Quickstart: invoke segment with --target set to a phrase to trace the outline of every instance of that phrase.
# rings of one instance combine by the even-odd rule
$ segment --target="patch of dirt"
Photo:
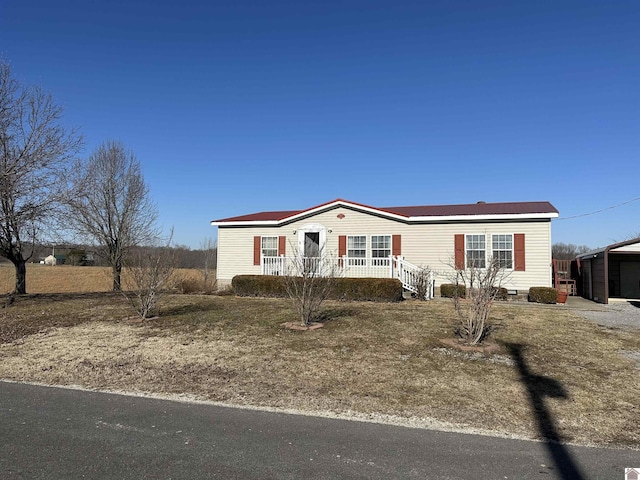
[[[316,330],[321,328],[325,325],[322,323],[316,323],[314,322],[308,325],[302,325],[296,322],[286,322],[280,325],[287,329],[299,331],[303,331]]]

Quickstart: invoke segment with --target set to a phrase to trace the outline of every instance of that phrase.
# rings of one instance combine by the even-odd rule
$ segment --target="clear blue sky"
[[[107,138],[120,140],[138,155],[165,228],[175,226],[175,241],[196,248],[205,237],[216,234],[209,220],[265,210],[302,209],[340,197],[375,206],[549,200],[560,210],[561,217],[572,217],[640,197],[640,1],[301,1],[172,1],[0,0],[0,54],[12,63],[14,75],[26,83],[43,85],[65,107],[65,123],[80,127],[86,140],[85,157]],[[598,214],[553,222],[553,241],[602,246],[640,232],[640,200]]]

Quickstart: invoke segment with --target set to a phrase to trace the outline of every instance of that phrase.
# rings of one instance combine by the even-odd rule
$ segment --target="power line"
[[[594,215],[602,212],[620,207],[634,202],[640,200],[640,197],[632,199],[615,205],[610,206],[594,211],[577,215],[555,219],[555,221],[559,221],[572,219],[584,217]]]

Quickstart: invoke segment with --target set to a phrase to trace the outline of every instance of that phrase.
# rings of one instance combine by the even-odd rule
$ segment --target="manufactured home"
[[[399,277],[400,273],[427,266],[434,273],[433,282],[436,286],[450,282],[457,269],[471,267],[484,268],[491,259],[498,259],[506,274],[502,285],[514,293],[526,293],[531,286],[552,286],[551,253],[551,219],[558,217],[557,209],[548,202],[477,203],[473,204],[384,207],[375,207],[337,198],[327,203],[300,210],[261,212],[215,220],[210,223],[218,228],[217,280],[220,287],[228,286],[234,276],[242,274],[284,275],[291,271],[286,267],[299,258],[331,260],[342,277]]]

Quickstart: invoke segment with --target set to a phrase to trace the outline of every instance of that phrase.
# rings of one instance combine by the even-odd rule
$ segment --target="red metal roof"
[[[284,219],[302,212],[302,211],[297,210],[295,211],[280,211],[262,212],[234,217],[231,217],[219,220],[215,220],[214,222],[223,222],[256,221],[275,221]]]
[[[278,222],[297,215],[316,210],[322,210],[322,207],[338,204],[371,210],[378,211],[383,215],[388,214],[405,217],[409,219],[413,217],[434,217],[496,215],[559,214],[557,210],[551,203],[546,201],[538,202],[522,202],[490,203],[480,202],[472,204],[442,205],[409,206],[389,207],[374,207],[341,199],[338,199],[303,210],[276,211],[262,212],[216,220],[211,223],[258,222]]]
[[[526,214],[545,213],[559,213],[549,202],[509,202],[507,203],[482,203],[450,205],[391,207],[382,209],[411,217],[432,216],[453,216],[476,215]]]

